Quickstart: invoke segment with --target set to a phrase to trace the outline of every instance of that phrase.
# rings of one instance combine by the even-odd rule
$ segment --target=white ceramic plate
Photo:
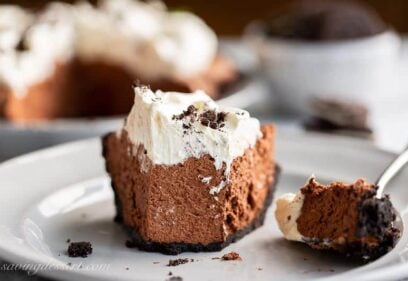
[[[16,264],[48,265],[47,270],[40,270],[40,274],[60,279],[73,280],[167,280],[169,271],[185,280],[292,280],[325,278],[329,280],[351,279],[368,280],[390,280],[408,276],[407,249],[408,235],[404,233],[396,248],[384,257],[370,264],[362,266],[332,255],[311,250],[305,245],[284,241],[273,218],[274,205],[269,209],[266,222],[264,226],[220,252],[208,253],[182,253],[178,258],[194,258],[194,262],[174,267],[166,267],[168,260],[175,257],[154,253],[148,253],[126,248],[124,244],[126,237],[119,226],[113,222],[114,208],[108,177],[105,173],[99,139],[93,139],[56,147],[11,160],[0,165],[0,256]],[[278,160],[283,168],[283,174],[276,194],[295,190],[302,185],[311,173],[315,173],[319,180],[325,181],[337,179],[351,181],[361,176],[373,181],[392,158],[392,154],[378,149],[366,143],[344,138],[335,138],[319,135],[286,135],[278,138]],[[408,190],[405,185],[408,180],[408,169],[390,185],[388,191],[396,207],[403,217],[404,224],[408,224]],[[76,241],[92,241],[94,253],[86,259],[66,257],[67,238]],[[227,262],[212,259],[231,251],[238,251],[244,260]],[[66,263],[73,263],[70,268]]]

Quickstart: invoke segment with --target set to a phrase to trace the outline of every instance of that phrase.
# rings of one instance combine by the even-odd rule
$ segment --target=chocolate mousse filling
[[[261,211],[257,217],[247,226],[235,233],[228,236],[226,240],[221,242],[215,242],[205,245],[200,243],[196,244],[179,242],[180,243],[164,243],[148,241],[144,240],[134,228],[123,224],[123,220],[120,214],[122,209],[120,201],[116,195],[115,197],[115,203],[117,215],[115,217],[115,222],[122,224],[126,232],[132,241],[134,246],[142,250],[149,252],[159,252],[170,255],[176,255],[185,252],[210,252],[219,251],[231,244],[239,240],[254,230],[260,227],[264,224],[267,209],[271,204],[273,200],[273,195],[280,173],[280,167],[276,165],[275,172],[275,180],[269,189]]]

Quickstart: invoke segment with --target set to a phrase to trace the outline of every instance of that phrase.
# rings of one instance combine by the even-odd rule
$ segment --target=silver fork
[[[395,177],[408,162],[408,146],[407,148],[401,152],[383,172],[377,180],[376,183],[377,187],[378,187],[376,195],[377,198],[382,198],[385,188],[390,181]]]

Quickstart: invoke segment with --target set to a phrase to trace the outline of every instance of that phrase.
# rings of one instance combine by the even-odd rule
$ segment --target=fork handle
[[[383,195],[385,188],[390,181],[395,177],[408,162],[408,147],[398,155],[398,156],[383,172],[379,178],[377,179],[376,184],[378,188],[377,189],[376,197],[380,199]]]

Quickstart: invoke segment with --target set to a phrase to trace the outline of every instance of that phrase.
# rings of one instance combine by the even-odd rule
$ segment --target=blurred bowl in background
[[[338,99],[358,102],[370,108],[385,95],[392,95],[390,88],[395,82],[395,73],[400,53],[401,38],[394,31],[389,29],[376,35],[365,37],[350,39],[327,41],[311,41],[287,39],[269,36],[266,31],[266,22],[254,22],[246,30],[245,40],[254,48],[260,57],[261,65],[279,102],[277,106],[283,110],[301,114],[311,113],[309,105],[313,98]]]

